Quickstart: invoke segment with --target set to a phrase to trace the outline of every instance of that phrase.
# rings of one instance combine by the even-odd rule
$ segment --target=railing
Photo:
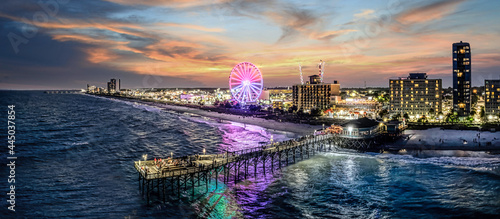
[[[217,154],[209,156],[211,158],[224,158],[218,161],[214,160],[213,164],[198,166],[188,166],[190,167],[178,166],[182,169],[173,169],[178,167],[172,167],[168,169],[158,168],[155,167],[155,161],[151,160],[143,161],[135,161],[134,165],[137,171],[146,179],[155,179],[169,177],[173,177],[190,174],[193,174],[207,170],[212,169],[237,161],[241,158],[256,157],[265,154],[277,152],[302,146],[317,141],[322,141],[338,135],[335,134],[325,134],[321,135],[311,135],[296,139],[265,145],[258,147],[240,150],[232,152],[228,152],[221,154]],[[155,168],[156,172],[150,172],[141,168],[147,166],[149,169],[151,165]],[[183,159],[195,156],[190,156],[184,156],[180,158],[175,158],[176,160]]]

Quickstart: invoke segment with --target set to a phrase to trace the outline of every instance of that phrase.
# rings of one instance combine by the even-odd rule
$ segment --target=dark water
[[[442,154],[426,155],[424,159],[414,155],[364,154],[349,152],[324,153],[284,168],[282,172],[224,186],[213,193],[205,193],[204,187],[196,191],[196,198],[192,201],[189,193],[179,202],[166,204],[158,203],[147,206],[139,193],[137,176],[132,163],[146,153],[149,158],[167,156],[172,152],[177,156],[200,153],[204,147],[210,153],[254,147],[260,142],[269,141],[271,134],[276,141],[295,137],[291,134],[264,131],[259,127],[230,123],[222,123],[201,117],[192,117],[163,111],[150,107],[78,94],[45,94],[41,92],[24,92],[0,91],[2,112],[0,139],[6,139],[7,104],[16,104],[16,152],[18,157],[16,171],[16,214],[7,211],[6,195],[2,196],[1,218],[26,217],[30,218],[59,217],[108,218],[141,217],[178,218],[199,216],[213,218],[243,217],[252,218],[387,218],[480,217],[500,217],[500,157],[481,153],[470,153],[457,158]],[[2,169],[0,176],[0,190],[7,194],[7,148],[3,145],[0,149],[0,162]]]

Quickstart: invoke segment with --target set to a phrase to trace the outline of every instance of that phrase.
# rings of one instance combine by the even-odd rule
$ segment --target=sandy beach
[[[405,130],[404,137],[391,144],[399,147],[441,149],[445,150],[460,149],[460,150],[467,149],[481,150],[482,149],[500,147],[500,135],[498,132],[461,130],[442,130],[439,128],[432,128],[425,130]],[[306,124],[301,124],[285,122],[280,122],[273,120],[268,120],[260,118],[250,117],[214,112],[182,106],[171,105],[160,103],[148,102],[134,99],[114,98],[124,101],[135,102],[146,105],[157,107],[161,109],[196,115],[244,124],[258,126],[270,130],[288,132],[301,136],[312,134],[314,130],[321,129],[323,126],[314,126]]]
[[[313,134],[314,130],[321,129],[323,126],[317,126],[306,124],[301,124],[285,122],[280,122],[273,120],[268,120],[261,118],[247,117],[236,115],[214,112],[193,108],[181,106],[171,105],[160,103],[149,102],[138,100],[134,100],[121,98],[117,98],[124,101],[137,102],[146,105],[153,106],[157,107],[161,109],[174,111],[183,113],[187,113],[218,119],[236,122],[244,124],[259,126],[269,130],[289,132],[293,133],[299,136]]]
[[[496,132],[484,131],[462,130],[442,130],[439,128],[433,128],[425,130],[406,130],[404,134],[407,137],[397,141],[395,145],[400,145],[416,147],[427,147],[431,146],[435,149],[448,148],[462,148],[478,149],[488,147],[500,147],[500,133]]]

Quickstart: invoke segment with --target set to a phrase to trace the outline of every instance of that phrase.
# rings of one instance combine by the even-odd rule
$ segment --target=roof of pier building
[[[353,120],[352,120],[343,124],[342,127],[346,127],[361,128],[370,128],[376,126],[378,126],[380,123],[378,121],[366,118],[367,117],[365,117],[357,119]]]

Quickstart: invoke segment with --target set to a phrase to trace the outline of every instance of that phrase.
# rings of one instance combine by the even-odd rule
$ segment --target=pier
[[[191,196],[194,197],[196,187],[205,187],[206,192],[210,192],[209,187],[211,180],[215,180],[215,187],[217,190],[219,182],[227,184],[231,182],[236,183],[241,180],[249,179],[250,177],[257,178],[258,171],[265,175],[268,173],[274,174],[274,172],[289,164],[309,158],[319,152],[330,151],[336,147],[341,146],[344,148],[348,148],[360,150],[365,150],[376,144],[376,139],[358,139],[346,138],[337,134],[323,134],[319,135],[311,135],[287,141],[273,143],[249,149],[218,154],[200,155],[193,155],[176,158],[159,159],[142,161],[135,161],[134,166],[138,173],[139,184],[139,188],[149,205],[151,194],[155,193],[160,200],[166,201],[168,196],[180,199],[183,191],[191,192]]]

